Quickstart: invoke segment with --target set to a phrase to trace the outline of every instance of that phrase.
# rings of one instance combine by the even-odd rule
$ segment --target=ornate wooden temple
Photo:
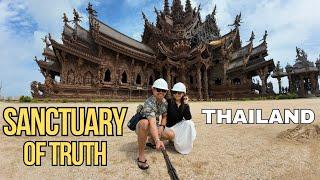
[[[277,78],[279,83],[279,93],[281,93],[281,78],[284,77],[288,77],[289,83],[289,92],[298,94],[299,97],[306,97],[310,95],[320,96],[319,95],[319,87],[318,78],[320,70],[320,56],[319,59],[315,62],[316,66],[315,67],[314,63],[308,60],[308,57],[304,50],[300,49],[301,48],[296,48],[297,55],[296,56],[295,64],[292,66],[288,64],[285,69],[287,69],[285,73],[282,67],[281,69],[279,62],[275,69],[273,74],[272,75],[273,78]]]
[[[112,28],[99,20],[90,2],[87,9],[89,16],[89,30],[85,29],[79,25],[81,18],[75,9],[74,18],[70,22],[64,13],[63,19],[65,24],[62,35],[62,43],[57,42],[50,35],[44,39],[46,46],[43,53],[45,60],[36,60],[45,79],[45,83],[32,82],[31,89],[33,97],[38,98],[48,97],[53,98],[101,98],[124,99],[141,99],[146,97],[154,80],[160,77],[166,79],[170,87],[175,83],[181,81],[187,85],[189,97],[196,99],[227,98],[236,98],[253,96],[252,76],[260,76],[262,83],[260,87],[262,95],[267,93],[267,79],[275,67],[273,60],[264,59],[268,55],[267,44],[267,30],[260,44],[254,47],[253,42],[255,36],[253,32],[249,40],[244,46],[240,38],[241,13],[236,17],[229,33],[221,36],[216,21],[216,6],[203,22],[200,15],[200,6],[193,9],[189,0],[187,0],[184,9],[180,0],[173,0],[171,8],[168,0],[164,0],[164,8],[161,12],[155,8],[156,18],[156,24],[149,21],[143,12],[142,14],[145,24],[141,42],[133,39]]]

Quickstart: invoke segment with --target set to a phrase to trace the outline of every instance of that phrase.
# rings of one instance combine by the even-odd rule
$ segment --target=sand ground
[[[311,99],[283,100],[253,101],[206,102],[191,102],[190,105],[197,132],[197,137],[195,141],[193,151],[188,155],[180,155],[174,151],[173,147],[167,147],[169,156],[181,179],[320,179],[320,138],[304,142],[296,142],[277,138],[278,134],[286,129],[296,127],[294,125],[219,125],[214,123],[209,125],[205,125],[205,115],[201,114],[201,109],[235,109],[240,108],[246,110],[256,108],[263,109],[263,117],[268,117],[272,109],[312,109],[315,113],[317,123],[319,123],[320,111],[320,98]],[[147,171],[139,170],[135,162],[137,151],[136,134],[126,127],[127,120],[134,114],[136,107],[139,103],[86,103],[85,106],[123,107],[128,106],[129,108],[124,127],[124,136],[118,137],[6,137],[1,130],[0,139],[0,179],[58,179],[62,178],[71,179],[149,179],[160,177],[164,179],[169,179],[165,163],[161,152],[146,148],[147,157],[150,167]],[[102,167],[52,167],[50,158],[51,154],[47,151],[47,157],[43,158],[42,167],[28,167],[24,165],[22,157],[22,149],[24,142],[30,140],[88,140],[108,140],[108,167]],[[1,103],[1,115],[4,108],[8,106],[18,107],[23,106],[83,106],[83,103],[51,104],[25,104]],[[0,125],[4,124],[2,115]]]

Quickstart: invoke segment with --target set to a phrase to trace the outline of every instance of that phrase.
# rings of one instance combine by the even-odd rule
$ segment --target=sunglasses
[[[167,91],[167,90],[156,88],[155,88],[157,92],[161,93],[160,92],[166,93]]]
[[[179,94],[179,95],[183,94],[183,92],[173,91],[172,90],[172,94]]]

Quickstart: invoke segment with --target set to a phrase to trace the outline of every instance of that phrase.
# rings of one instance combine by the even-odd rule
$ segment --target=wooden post
[[[197,86],[198,90],[198,97],[201,101],[202,97],[202,91],[201,93],[202,89],[201,76],[201,67],[199,64],[197,67],[197,80],[198,88]]]

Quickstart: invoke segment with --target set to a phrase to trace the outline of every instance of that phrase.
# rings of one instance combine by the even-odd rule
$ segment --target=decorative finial
[[[142,15],[144,20],[146,21],[144,22],[148,22],[148,18],[147,20],[146,16],[142,10]]]
[[[73,22],[76,24],[79,24],[77,23],[82,21],[81,20],[82,16],[81,18],[79,14],[74,8],[73,12],[74,18]]]
[[[89,15],[96,17],[97,15],[97,11],[95,11],[92,7],[92,5],[89,1],[88,6],[86,9]]]
[[[215,4],[214,9],[212,13],[212,16],[215,16],[216,14],[217,6]]]
[[[63,13],[63,17],[62,18],[64,23],[66,23],[70,22],[68,19],[67,15],[65,14],[67,13]]]
[[[46,48],[49,48],[51,45],[48,39],[48,38],[47,34],[44,38],[41,38],[44,43],[46,44]]]
[[[241,25],[242,21],[241,23],[241,11],[239,15],[236,15],[236,17],[233,24],[227,25],[230,26],[235,26],[237,28]]]
[[[259,40],[262,41],[266,42],[266,41],[268,34],[267,30],[265,30],[265,35],[264,33],[263,39]]]
[[[249,40],[249,41],[246,42],[253,42],[254,38],[255,40],[255,35],[253,31],[252,30],[251,36]]]
[[[159,16],[159,12],[154,5],[154,11],[157,15],[158,16]]]

